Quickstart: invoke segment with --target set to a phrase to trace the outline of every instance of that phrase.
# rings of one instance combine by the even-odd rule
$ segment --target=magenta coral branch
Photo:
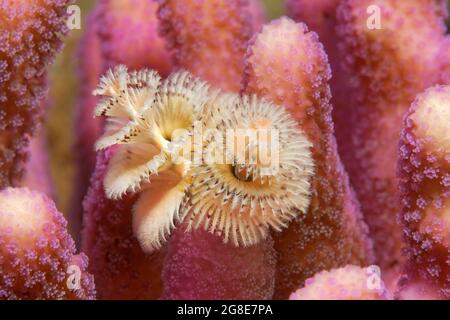
[[[400,157],[398,169],[400,180],[400,188],[402,211],[401,217],[407,242],[407,264],[406,273],[400,281],[401,289],[400,296],[405,299],[426,299],[433,298],[450,299],[450,267],[449,263],[450,247],[450,86],[437,86],[429,89],[418,96],[405,118],[400,144]]]
[[[46,196],[38,192],[21,189],[7,188],[0,192],[0,299],[95,299],[95,291],[93,277],[86,272],[87,260],[85,254],[75,255],[75,244],[66,229],[67,223],[62,214],[58,212],[53,202]]]
[[[386,300],[391,299],[391,295],[386,289],[380,277],[379,270],[372,266],[365,268],[352,265],[348,265],[344,267],[327,271],[322,271],[305,281],[305,286],[290,295],[290,300]]]
[[[177,67],[185,68],[195,75],[225,90],[238,91],[240,87],[240,80],[243,70],[243,59],[247,42],[251,38],[252,28],[250,13],[243,0],[200,1],[194,0],[181,1],[165,0],[157,0],[160,4],[159,15],[161,22],[161,30],[168,42],[170,48],[174,55],[174,59]]]
[[[29,139],[33,135],[37,125],[41,121],[40,103],[46,92],[46,85],[45,76],[46,68],[53,60],[57,51],[61,48],[62,44],[61,36],[66,32],[66,8],[72,1],[67,0],[47,1],[43,0],[17,1],[1,0],[0,5],[0,41],[1,45],[0,50],[0,187],[8,186],[17,184],[23,175]]]
[[[100,0],[97,8],[99,13],[97,22],[98,34],[101,39],[101,48],[104,60],[103,63],[103,72],[109,68],[119,64],[125,65],[131,70],[145,67],[149,67],[158,71],[162,76],[166,76],[170,73],[172,65],[170,58],[169,53],[166,49],[166,44],[163,38],[159,36],[158,31],[159,25],[157,17],[157,12],[158,4],[153,0]]]
[[[110,150],[98,154],[95,171],[91,179],[91,185],[84,202],[84,218],[82,238],[83,239],[82,248],[92,262],[89,269],[95,277],[97,290],[99,299],[159,299],[162,290],[160,277],[164,255],[164,251],[157,252],[147,256],[141,249],[139,244],[133,234],[132,227],[132,208],[137,197],[127,196],[119,200],[111,200],[106,198],[103,182],[108,163],[115,150]]]
[[[341,141],[345,155],[344,160],[359,199],[374,242],[377,262],[387,272],[397,273],[403,259],[401,249],[403,245],[401,229],[396,218],[400,210],[398,199],[396,173],[397,149],[402,117],[417,93],[438,81],[439,77],[438,65],[435,60],[435,54],[444,37],[445,27],[443,9],[444,1],[424,0],[401,1],[389,0],[344,0],[338,9],[338,30],[346,69],[352,77],[347,81],[353,85],[353,94],[347,104],[336,110],[341,118],[345,118],[352,138]],[[379,25],[369,25],[372,17],[367,13],[369,6],[379,9]],[[372,14],[378,14],[375,9]]]
[[[319,42],[316,34],[309,31],[304,24],[297,24],[286,17],[272,22],[264,27],[261,33],[254,38],[246,59],[246,91],[256,93],[284,107],[292,114],[313,144],[312,151],[316,169],[312,184],[313,194],[309,211],[290,224],[287,230],[275,235],[275,247],[278,252],[278,259],[275,298],[286,298],[306,280],[320,270],[336,268],[350,263],[365,264],[371,260],[371,248],[359,210],[359,206],[349,186],[347,177],[337,153],[331,116],[330,93],[328,82],[331,76],[328,61],[322,46]]]

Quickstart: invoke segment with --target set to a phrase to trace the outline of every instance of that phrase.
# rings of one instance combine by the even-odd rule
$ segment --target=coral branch
[[[7,188],[0,192],[0,299],[95,299],[95,290],[92,276],[86,272],[87,258],[83,255],[75,255],[75,246],[66,229],[67,224],[62,214],[58,212],[53,202],[46,196],[37,192],[26,189],[19,189]]]
[[[273,250],[272,240],[264,241],[254,246],[245,248],[237,248],[230,244],[225,245],[220,237],[213,236],[206,231],[200,230],[187,234],[180,228],[173,233],[163,271],[164,287],[163,299],[270,299],[273,293],[275,270],[275,257]]]
[[[2,28],[0,32],[0,40],[1,44],[0,53],[0,187],[18,184],[24,171],[28,143],[41,119],[40,103],[46,92],[46,84],[45,77],[46,67],[52,63],[56,53],[62,46],[61,36],[66,32],[66,7],[71,1],[67,0],[47,1],[43,0],[19,1],[1,0],[0,5],[0,24]]]
[[[165,0],[159,0],[160,5],[159,12],[161,23],[161,30],[168,42],[170,48],[174,55],[176,66],[188,70],[195,75],[225,90],[238,91],[243,69],[243,58],[247,42],[251,36],[252,28],[250,13],[243,0],[238,0],[200,1],[194,0],[181,1]]]
[[[160,279],[164,249],[147,256],[142,250],[132,232],[132,208],[136,200],[135,196],[127,196],[119,200],[113,200],[107,199],[104,190],[103,182],[108,163],[115,152],[113,148],[98,154],[96,166],[84,204],[83,242],[82,247],[92,262],[89,269],[95,277],[98,295],[98,299],[158,299],[161,293],[161,283]]]
[[[316,170],[312,183],[313,194],[308,212],[292,222],[287,230],[275,236],[275,246],[279,255],[276,282],[275,298],[286,298],[306,280],[320,270],[336,268],[348,264],[366,264],[371,258],[369,241],[366,236],[366,229],[361,219],[358,205],[349,186],[347,176],[341,165],[337,152],[331,117],[330,92],[328,81],[331,75],[327,58],[315,33],[309,32],[304,24],[298,24],[287,18],[281,18],[264,27],[262,32],[254,38],[246,58],[246,91],[256,93],[284,106],[297,120],[313,145],[312,152]]]
[[[310,278],[305,281],[305,287],[298,290],[290,296],[290,300],[386,300],[392,297],[386,290],[378,274],[374,273],[371,267],[365,268],[348,264],[347,266],[329,271],[324,271],[317,273],[314,277]]]
[[[450,86],[437,86],[429,89],[418,96],[405,118],[403,131],[401,132],[399,170],[402,211],[401,219],[405,228],[404,233],[407,239],[408,247],[407,251],[408,257],[406,272],[400,282],[402,289],[400,294],[404,299],[431,298],[450,299],[450,267],[449,263],[450,245]]]
[[[390,272],[397,273],[402,260],[401,249],[403,244],[401,232],[396,216],[399,212],[395,163],[397,159],[397,146],[402,117],[416,95],[430,85],[438,81],[438,65],[435,61],[435,54],[444,36],[445,30],[443,5],[445,1],[423,0],[402,1],[388,0],[347,0],[342,2],[338,10],[338,27],[346,68],[352,76],[348,82],[354,85],[354,95],[344,107],[336,110],[341,118],[345,118],[352,138],[341,141],[346,152],[344,160],[359,199],[374,242],[378,265]],[[369,17],[367,10],[369,6],[377,6],[380,10],[380,25],[369,28]]]

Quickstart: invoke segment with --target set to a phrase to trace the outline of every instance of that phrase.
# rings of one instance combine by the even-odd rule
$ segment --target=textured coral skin
[[[0,299],[95,299],[95,291],[93,277],[86,272],[88,262],[85,254],[75,255],[75,248],[73,240],[68,234],[66,229],[67,223],[62,214],[58,212],[52,200],[41,193],[24,188],[20,189],[6,188],[0,192]],[[79,289],[71,290],[67,285],[70,275],[67,268],[72,265],[77,265],[81,274]]]
[[[91,179],[91,184],[84,202],[84,214],[82,240],[82,248],[91,260],[89,271],[94,275],[99,299],[158,299],[161,293],[161,283],[160,276],[164,254],[163,250],[150,255],[144,255],[132,231],[132,207],[136,201],[135,197],[127,196],[120,200],[113,200],[107,199],[104,190],[103,181],[108,162],[114,152],[114,148],[98,154],[95,171]]]
[[[176,233],[170,241],[163,273],[164,287],[164,298],[171,299],[207,298],[212,299],[270,299],[273,293],[274,265],[274,252],[270,240],[249,248],[237,248],[230,244],[223,244],[221,239],[214,235],[201,231],[197,231],[191,234]],[[246,1],[237,0],[203,1],[196,0],[182,1],[164,0],[160,2],[159,16],[161,20],[162,33],[166,36],[178,67],[184,68],[221,89],[238,92],[243,72],[243,59],[247,42],[252,33],[252,23]],[[217,263],[227,264],[225,269]],[[247,267],[242,266],[252,266],[251,273]]]
[[[98,33],[101,39],[101,48],[104,59],[103,71],[118,64],[125,64],[130,70],[146,67],[150,67],[156,70],[163,76],[167,76],[170,72],[172,66],[169,53],[166,49],[166,44],[163,38],[158,35],[158,20],[156,16],[158,5],[155,1],[143,0],[100,0],[98,6]]]
[[[185,233],[184,228],[178,228],[171,239],[163,272],[164,288],[163,299],[266,299],[272,298],[274,285],[276,259],[273,250],[272,240],[264,241],[254,246],[243,248],[237,248],[230,244],[225,245],[220,237],[214,236],[202,230],[190,233]]]
[[[75,232],[79,232],[81,221],[81,203],[89,185],[89,179],[95,166],[95,159],[94,142],[101,135],[103,124],[102,119],[93,117],[93,110],[99,98],[92,95],[92,91],[96,88],[100,77],[107,68],[120,64],[127,65],[130,70],[148,67],[157,70],[163,77],[170,72],[172,63],[164,41],[158,34],[158,20],[156,16],[157,4],[150,0],[101,0],[88,18],[84,35],[81,41],[78,54],[79,66],[79,72],[78,76],[81,84],[76,111],[75,122],[76,131],[77,178],[75,192],[72,201],[71,221]]]
[[[404,298],[435,298],[450,299],[450,267],[449,263],[450,255],[450,86],[437,86],[429,89],[418,97],[405,117],[399,148],[400,157],[398,168],[402,209],[401,220],[404,226],[404,231],[407,241],[407,254],[408,260],[405,274],[400,281],[401,291],[400,296]]]
[[[330,77],[330,70],[326,55],[315,33],[309,32],[304,24],[297,24],[286,17],[272,22],[264,27],[262,32],[254,38],[247,54],[246,63],[246,79],[245,86],[247,92],[254,92],[286,107],[297,120],[313,144],[312,153],[315,161],[316,171],[312,184],[313,194],[310,207],[306,216],[301,216],[289,226],[287,230],[275,235],[275,247],[278,253],[278,259],[275,298],[286,298],[306,280],[320,270],[330,269],[350,264],[365,264],[371,261],[371,245],[366,235],[367,229],[362,221],[358,204],[348,184],[348,179],[338,156],[331,117],[330,92],[328,81]]]
[[[192,0],[183,1],[163,0],[156,0],[161,4],[158,12],[161,22],[161,31],[166,37],[177,67],[185,68],[195,75],[222,89],[232,91],[238,91],[243,70],[243,59],[247,42],[251,38],[252,28],[249,10],[246,6],[248,2],[241,0],[224,0],[214,1]]]
[[[305,281],[305,287],[298,290],[290,295],[290,300],[385,300],[390,299],[390,294],[386,291],[381,281],[378,287],[370,288],[368,285],[370,281],[370,273],[368,268],[364,268],[352,265],[347,266],[329,271],[323,271],[318,273]]]
[[[401,1],[387,0],[344,0],[338,9],[338,33],[346,69],[352,75],[347,81],[355,87],[350,101],[335,111],[345,120],[351,138],[340,141],[345,152],[341,153],[362,208],[374,242],[377,262],[383,268],[385,273],[398,273],[400,264],[404,259],[401,253],[402,243],[402,235],[397,216],[400,211],[397,190],[396,169],[397,149],[402,117],[417,94],[438,80],[438,65],[435,61],[436,52],[445,34],[444,14],[444,1],[424,0]],[[381,29],[370,30],[367,26],[368,15],[366,11],[369,5],[378,5],[381,9]]]
[[[0,102],[0,187],[15,185],[19,182],[23,174],[29,140],[41,118],[40,103],[46,92],[45,69],[52,61],[56,53],[62,46],[61,35],[67,31],[65,23],[67,5],[72,2],[68,0],[58,0],[54,1],[44,0],[18,1],[1,0],[0,5],[0,23],[2,27],[0,33]]]

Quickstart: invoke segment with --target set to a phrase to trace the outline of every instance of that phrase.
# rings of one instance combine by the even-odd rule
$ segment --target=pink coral
[[[162,32],[166,37],[170,48],[174,55],[174,60],[177,67],[185,68],[195,75],[225,90],[238,91],[243,69],[243,59],[247,42],[251,38],[252,28],[249,9],[242,0],[199,1],[195,0],[180,1],[166,0],[157,0],[160,4],[159,11]]]
[[[328,81],[331,75],[327,57],[315,33],[309,32],[305,24],[298,24],[287,18],[281,18],[264,27],[261,33],[254,38],[248,52],[246,62],[246,91],[256,93],[284,106],[292,114],[313,144],[312,152],[316,167],[315,176],[312,183],[313,193],[310,207],[307,213],[291,223],[287,230],[275,236],[275,245],[278,255],[275,298],[285,298],[309,277],[321,270],[343,266],[350,263],[363,264],[371,261],[371,248],[359,210],[359,206],[349,185],[347,176],[338,157],[331,116],[330,93]]]
[[[23,175],[28,143],[41,119],[40,103],[45,94],[46,89],[45,74],[46,68],[52,61],[56,53],[62,46],[62,34],[66,32],[66,7],[72,2],[68,0],[47,1],[43,0],[33,0],[25,2],[2,0],[0,4],[0,24],[3,28],[0,32],[0,40],[2,44],[0,51],[0,187],[17,184]]]
[[[237,248],[230,244],[225,245],[220,237],[213,236],[206,231],[201,230],[187,234],[182,227],[175,231],[171,239],[163,271],[164,291],[162,298],[169,299],[271,299],[273,294],[275,270],[275,258],[272,241],[264,241],[256,245],[245,248]]]
[[[365,268],[352,265],[348,265],[341,268],[328,271],[323,271],[318,273],[305,281],[305,286],[290,295],[290,300],[387,300],[392,297],[386,290],[382,281],[377,271],[373,266]]]
[[[132,231],[132,208],[137,197],[127,196],[119,200],[113,200],[107,199],[104,190],[103,182],[108,163],[115,150],[111,149],[98,154],[96,166],[88,193],[84,202],[84,226],[82,234],[82,248],[92,262],[89,270],[95,277],[99,299],[155,299],[159,298],[162,290],[160,277],[164,255],[164,250],[147,255],[142,251]]]
[[[417,97],[410,110],[405,117],[403,130],[401,134],[400,149],[399,171],[402,212],[401,219],[405,228],[404,233],[407,240],[407,265],[406,272],[400,282],[402,289],[400,295],[404,298],[415,298],[426,297],[450,299],[450,267],[449,263],[450,251],[450,86],[437,86],[429,89]]]
[[[398,273],[403,259],[401,252],[403,244],[401,230],[396,217],[400,210],[397,191],[396,167],[398,142],[402,116],[418,93],[438,81],[439,69],[435,54],[444,38],[445,31],[444,16],[444,1],[424,0],[401,1],[389,0],[346,0],[341,2],[338,12],[338,27],[339,39],[346,69],[350,76],[348,81],[353,87],[353,93],[346,104],[335,110],[342,119],[346,119],[346,126],[350,131],[347,139],[342,139],[343,157],[359,199],[374,242],[377,262],[388,273]],[[367,10],[370,5],[380,8],[381,28],[369,28],[367,24],[369,16]]]
[[[38,192],[21,189],[7,188],[0,192],[0,299],[95,299],[95,290],[92,276],[86,272],[87,260],[85,254],[75,255],[75,248],[73,240],[68,234],[66,229],[67,223],[62,214],[57,211],[53,202],[46,196]],[[69,286],[69,280],[74,286]],[[78,278],[71,279],[71,275]],[[69,270],[73,269],[77,274]]]

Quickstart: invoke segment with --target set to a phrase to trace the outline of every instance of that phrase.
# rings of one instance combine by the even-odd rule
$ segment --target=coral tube
[[[434,60],[436,52],[444,36],[445,26],[439,1],[424,0],[404,1],[380,0],[376,1],[362,0],[344,0],[338,10],[339,34],[342,40],[342,49],[345,56],[346,68],[352,75],[349,81],[354,85],[354,99],[347,104],[347,108],[336,109],[343,117],[347,117],[353,138],[342,142],[348,144],[345,162],[359,199],[374,242],[377,262],[385,271],[386,275],[398,273],[400,264],[404,259],[400,253],[403,245],[401,229],[396,218],[400,210],[399,206],[395,165],[397,158],[397,142],[399,138],[402,117],[416,95],[430,85],[438,81],[437,65]],[[368,28],[368,20],[367,9],[371,4],[380,7],[381,28]],[[418,24],[424,27],[417,28]]]
[[[316,168],[315,175],[312,182],[312,197],[309,210],[291,223],[287,230],[275,235],[275,247],[278,252],[278,261],[275,294],[275,298],[286,298],[309,277],[322,270],[335,268],[349,264],[366,264],[371,258],[371,247],[366,235],[366,228],[361,219],[359,207],[349,186],[347,176],[339,159],[337,152],[331,117],[330,92],[328,81],[331,75],[327,58],[316,34],[308,31],[304,24],[298,24],[287,18],[281,18],[264,27],[262,32],[254,38],[246,59],[246,92],[253,92],[287,108],[297,121],[313,145],[312,153]]]
[[[398,168],[402,210],[401,217],[407,242],[407,265],[405,274],[400,281],[401,290],[400,295],[403,299],[432,298],[450,299],[450,267],[449,263],[450,247],[450,86],[435,86],[420,94],[405,117],[403,130],[401,136],[399,152],[400,156]]]
[[[274,254],[270,239],[257,245],[246,248],[236,248],[232,243],[224,244],[220,238],[202,230],[198,230],[188,235],[178,231],[170,241],[163,274],[164,284],[164,298],[173,299],[194,298],[223,299],[268,299],[273,296]],[[185,1],[160,0],[159,16],[161,21],[161,31],[166,37],[173,53],[177,67],[185,68],[197,76],[224,90],[239,91],[243,71],[243,58],[247,42],[251,36],[252,28],[250,15],[243,2],[238,0],[202,1],[189,0]],[[245,270],[242,266],[252,266],[252,269]],[[228,265],[225,269],[219,264]]]
[[[305,286],[290,295],[290,300],[386,300],[392,297],[386,290],[378,272],[373,266],[365,268],[348,264],[347,266],[329,271],[323,271],[318,273],[305,281]]]
[[[53,202],[46,196],[38,192],[25,189],[19,189],[7,188],[0,192],[0,299],[95,299],[95,291],[93,277],[86,272],[87,260],[85,254],[75,255],[75,248],[73,240],[68,234],[66,228],[67,224],[62,214],[58,212]]]
[[[184,1],[158,0],[160,4],[159,13],[162,34],[164,34],[173,53],[176,66],[187,69],[195,75],[222,89],[238,92],[243,70],[243,59],[247,42],[251,36],[252,28],[250,12],[241,0],[200,1],[192,0]]]
[[[2,45],[0,49],[0,187],[18,184],[24,171],[28,143],[31,135],[33,135],[37,125],[41,119],[40,104],[46,90],[45,72],[47,67],[52,61],[56,53],[62,46],[61,35],[66,32],[66,6],[72,2],[68,0],[46,1],[42,0],[22,1],[1,0],[0,5],[0,41]]]

